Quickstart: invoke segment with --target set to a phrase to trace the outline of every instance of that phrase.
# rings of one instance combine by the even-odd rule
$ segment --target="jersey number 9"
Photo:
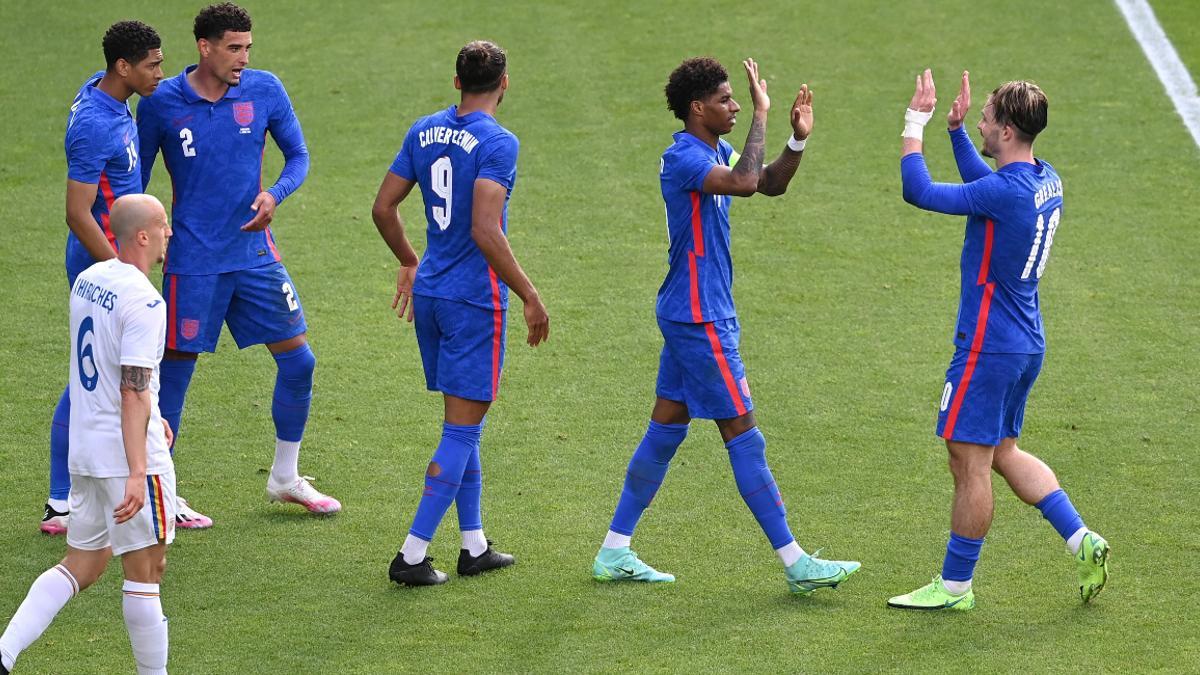
[[[451,161],[448,157],[441,157],[432,164],[431,171],[431,186],[434,193],[445,201],[445,207],[433,206],[431,210],[434,219],[442,232],[450,226],[452,214],[452,207],[453,173]]]

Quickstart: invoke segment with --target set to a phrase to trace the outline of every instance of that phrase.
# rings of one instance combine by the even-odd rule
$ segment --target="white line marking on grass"
[[[1200,147],[1200,97],[1197,93],[1197,86],[1155,16],[1152,9],[1146,0],[1114,0],[1174,104],[1196,144]]]

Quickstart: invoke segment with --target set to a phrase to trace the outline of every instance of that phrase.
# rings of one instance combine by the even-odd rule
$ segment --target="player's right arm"
[[[473,188],[472,223],[471,236],[490,266],[505,284],[521,298],[524,306],[524,315],[528,329],[527,343],[534,347],[549,337],[549,317],[537,291],[515,258],[508,241],[500,227],[507,191],[505,186],[488,178],[477,178]]]
[[[105,236],[101,227],[94,217],[91,210],[97,196],[98,184],[81,182],[67,178],[65,217],[67,225],[94,260],[101,261],[115,257],[116,253]]]
[[[758,189],[760,177],[764,170],[763,163],[767,116],[770,106],[770,100],[766,92],[767,82],[759,78],[758,65],[753,59],[748,59],[743,62],[750,85],[751,95],[754,110],[751,124],[741,156],[733,167],[717,165],[709,171],[703,182],[702,191],[707,194],[727,195],[747,197],[752,196]]]
[[[138,130],[139,148],[139,157],[142,187],[144,192],[149,185],[154,164],[161,145],[162,127],[162,121],[154,109],[149,97],[140,98],[136,110],[136,122]]]
[[[397,275],[397,287],[392,306],[397,311],[397,315],[411,322],[414,318],[410,299],[419,259],[404,231],[403,222],[398,212],[398,206],[410,193],[416,183],[389,171],[386,175],[378,191],[372,210],[372,218],[380,234],[402,266]]]
[[[991,168],[982,158],[963,127],[963,121],[970,107],[969,71],[963,71],[959,92],[955,99],[947,116],[947,123],[957,167],[964,183],[977,180],[991,173]]]
[[[906,123],[902,138],[901,174],[904,200],[921,209],[952,215],[969,215],[975,212],[972,205],[977,202],[972,197],[976,183],[957,185],[933,182],[923,156],[923,128],[931,118],[936,102],[936,91],[931,71],[927,69],[917,76],[914,93],[905,115]]]
[[[129,469],[124,498],[114,511],[114,519],[119,523],[127,521],[140,511],[144,505],[146,496],[147,446],[148,425],[151,415],[150,385],[153,368],[122,364],[120,386],[121,408],[121,427],[126,457]]]

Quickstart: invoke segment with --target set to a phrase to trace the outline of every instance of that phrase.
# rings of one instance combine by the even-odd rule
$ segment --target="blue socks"
[[[1042,515],[1054,528],[1064,540],[1069,540],[1072,535],[1080,529],[1085,527],[1084,523],[1066,493],[1062,489],[1058,489],[1045,497],[1036,504]]]
[[[455,425],[444,422],[442,439],[429,464],[426,474],[424,491],[409,533],[426,541],[431,541],[443,517],[458,493],[468,461],[473,452],[477,452],[482,432],[482,425]]]
[[[174,435],[174,441],[170,449],[173,455],[174,444],[178,442],[180,430],[180,424],[186,393],[196,367],[196,359],[162,359],[160,366],[159,410],[161,416],[170,426]]]
[[[272,404],[272,414],[278,439],[290,442],[301,442],[308,418],[312,395],[313,375],[316,363],[316,359],[307,343],[292,350],[273,355],[278,369]]]
[[[71,483],[68,460],[69,444],[70,402],[69,387],[62,394],[53,414],[50,435],[50,483],[49,498],[59,500],[66,500],[69,495]]]
[[[651,420],[646,434],[634,453],[629,463],[624,484],[610,528],[613,532],[631,537],[644,510],[649,506],[666,475],[671,460],[688,433],[688,424],[660,424]]]
[[[972,579],[975,566],[979,558],[984,539],[973,539],[961,536],[951,531],[941,575],[944,580],[966,582]]]
[[[780,492],[766,463],[765,453],[766,443],[761,431],[754,427],[726,443],[734,476],[739,492],[770,541],[772,548],[777,549],[795,541],[786,521],[786,512]]]
[[[467,460],[459,489],[455,497],[455,502],[458,518],[460,531],[482,530],[481,501],[482,479],[479,442],[476,444]]]

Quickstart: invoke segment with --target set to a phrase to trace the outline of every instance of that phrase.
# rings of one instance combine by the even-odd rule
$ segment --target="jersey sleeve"
[[[416,175],[414,169],[413,151],[414,135],[415,126],[406,133],[401,147],[390,168],[390,172],[409,181],[416,182]]]
[[[994,217],[998,194],[1003,192],[1003,179],[993,172],[977,180],[963,184],[936,183],[932,181],[922,153],[914,152],[902,157],[901,165],[904,201],[923,209],[950,215],[977,215]]]
[[[958,170],[962,181],[966,183],[977,180],[991,173],[992,169],[982,158],[972,142],[964,127],[961,126],[957,129],[949,132],[951,139],[953,152]]]
[[[72,126],[68,133],[66,141],[66,149],[68,168],[68,179],[82,183],[97,184],[108,159],[108,144],[99,138],[95,131],[85,120]]]
[[[120,365],[153,368],[158,364],[159,354],[165,340],[166,320],[166,308],[162,298],[150,293],[143,293],[132,299],[123,311],[123,326],[120,351]]]
[[[709,154],[697,152],[681,152],[677,153],[670,153],[664,162],[664,172],[670,181],[684,191],[691,192],[697,192],[702,190],[703,184],[708,173],[718,165]]]
[[[136,121],[138,133],[140,172],[143,192],[148,188],[150,181],[154,164],[162,141],[163,125],[161,119],[149,97],[144,97],[139,99],[136,111]]]
[[[477,179],[489,179],[511,190],[515,184],[516,174],[516,166],[519,149],[519,143],[515,136],[508,134],[501,134],[490,139],[481,150]]]
[[[274,75],[270,75],[275,90],[273,103],[268,121],[268,130],[284,157],[285,163],[280,175],[274,184],[266,190],[274,197],[277,204],[283,201],[302,184],[307,175],[310,163],[308,151],[298,118],[295,113],[292,103],[281,82]]]

